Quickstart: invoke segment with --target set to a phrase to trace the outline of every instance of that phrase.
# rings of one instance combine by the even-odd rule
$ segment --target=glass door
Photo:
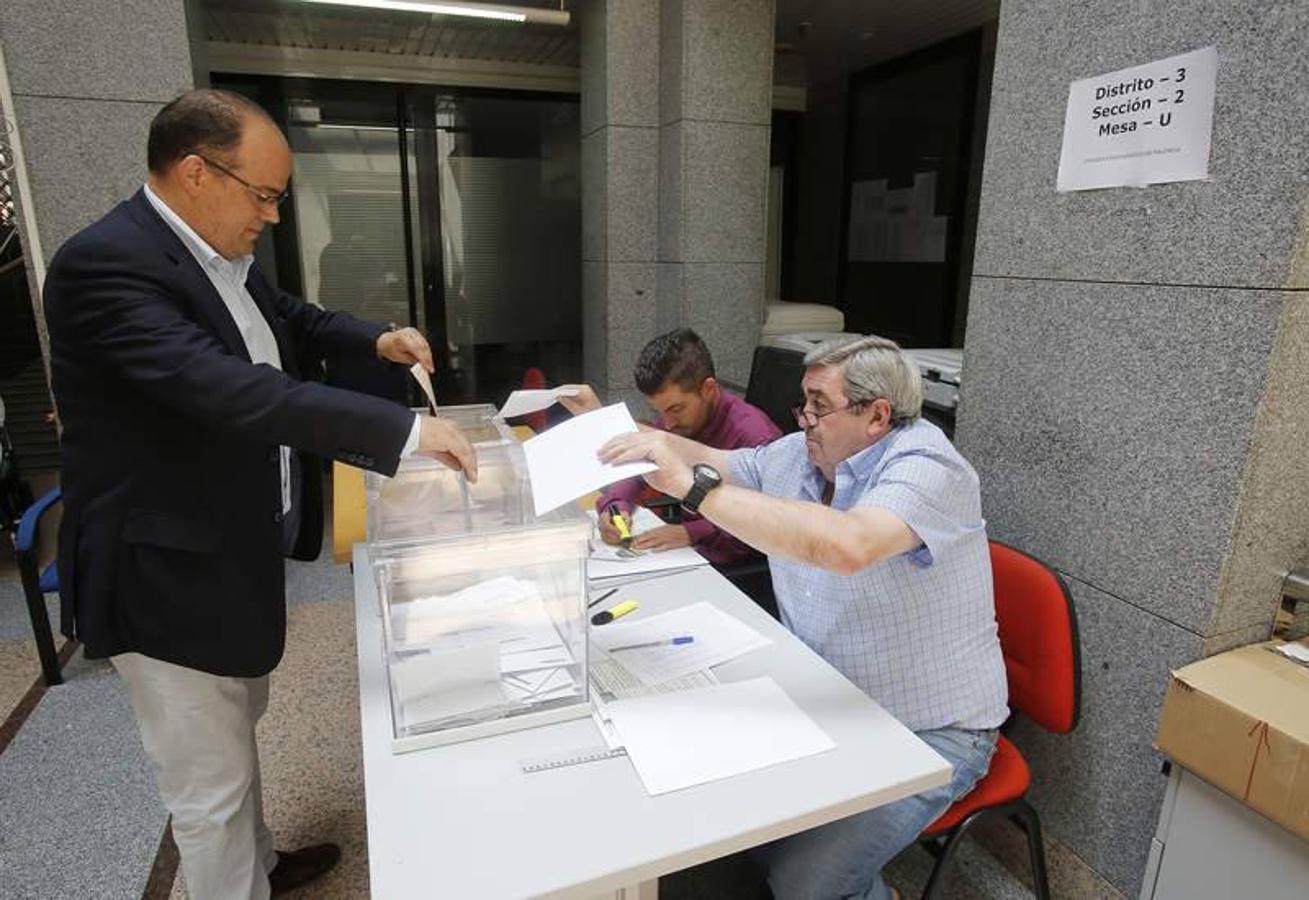
[[[443,334],[448,365],[443,389],[460,400],[502,402],[511,389],[535,382],[560,383],[581,378],[580,186],[578,105],[575,98],[455,92],[432,89],[412,92],[410,113],[421,213],[426,315],[431,332]]]
[[[438,396],[443,403],[502,402],[510,390],[530,382],[559,383],[581,379],[580,125],[577,97],[523,92],[494,92],[374,83],[249,77],[216,82],[251,96],[266,107],[287,133],[294,157],[292,199],[285,205],[282,224],[256,253],[264,270],[282,287],[324,307],[382,324],[411,325],[425,332],[434,350]],[[403,369],[371,361],[337,359],[326,362],[330,382],[407,402],[419,401]]]

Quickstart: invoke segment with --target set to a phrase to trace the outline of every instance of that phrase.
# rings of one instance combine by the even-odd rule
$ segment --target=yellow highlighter
[[[620,545],[624,547],[630,546],[633,537],[631,533],[630,529],[617,504],[611,503],[608,508],[608,512],[615,527],[618,531],[620,536]]]
[[[591,619],[592,625],[601,625],[606,624],[631,612],[639,608],[638,602],[634,600],[627,600],[621,602],[610,608],[595,614]]]

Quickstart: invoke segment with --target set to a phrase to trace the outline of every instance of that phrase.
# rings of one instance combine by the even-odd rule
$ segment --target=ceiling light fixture
[[[571,14],[567,11],[518,6],[471,2],[422,2],[418,0],[302,0],[309,3],[428,14],[434,15],[468,17],[487,20],[567,26],[570,22]]]

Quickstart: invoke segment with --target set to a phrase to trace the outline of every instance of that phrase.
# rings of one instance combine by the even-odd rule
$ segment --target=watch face
[[[706,464],[696,464],[693,468],[693,474],[694,480],[697,485],[702,485],[707,489],[714,487],[721,483],[721,477],[717,470]]]

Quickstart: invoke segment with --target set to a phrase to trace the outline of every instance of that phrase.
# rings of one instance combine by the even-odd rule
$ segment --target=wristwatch
[[[697,514],[700,505],[709,491],[720,486],[722,482],[721,476],[717,470],[706,464],[701,463],[694,466],[692,470],[693,476],[693,485],[681,503],[682,510],[691,514]]]

